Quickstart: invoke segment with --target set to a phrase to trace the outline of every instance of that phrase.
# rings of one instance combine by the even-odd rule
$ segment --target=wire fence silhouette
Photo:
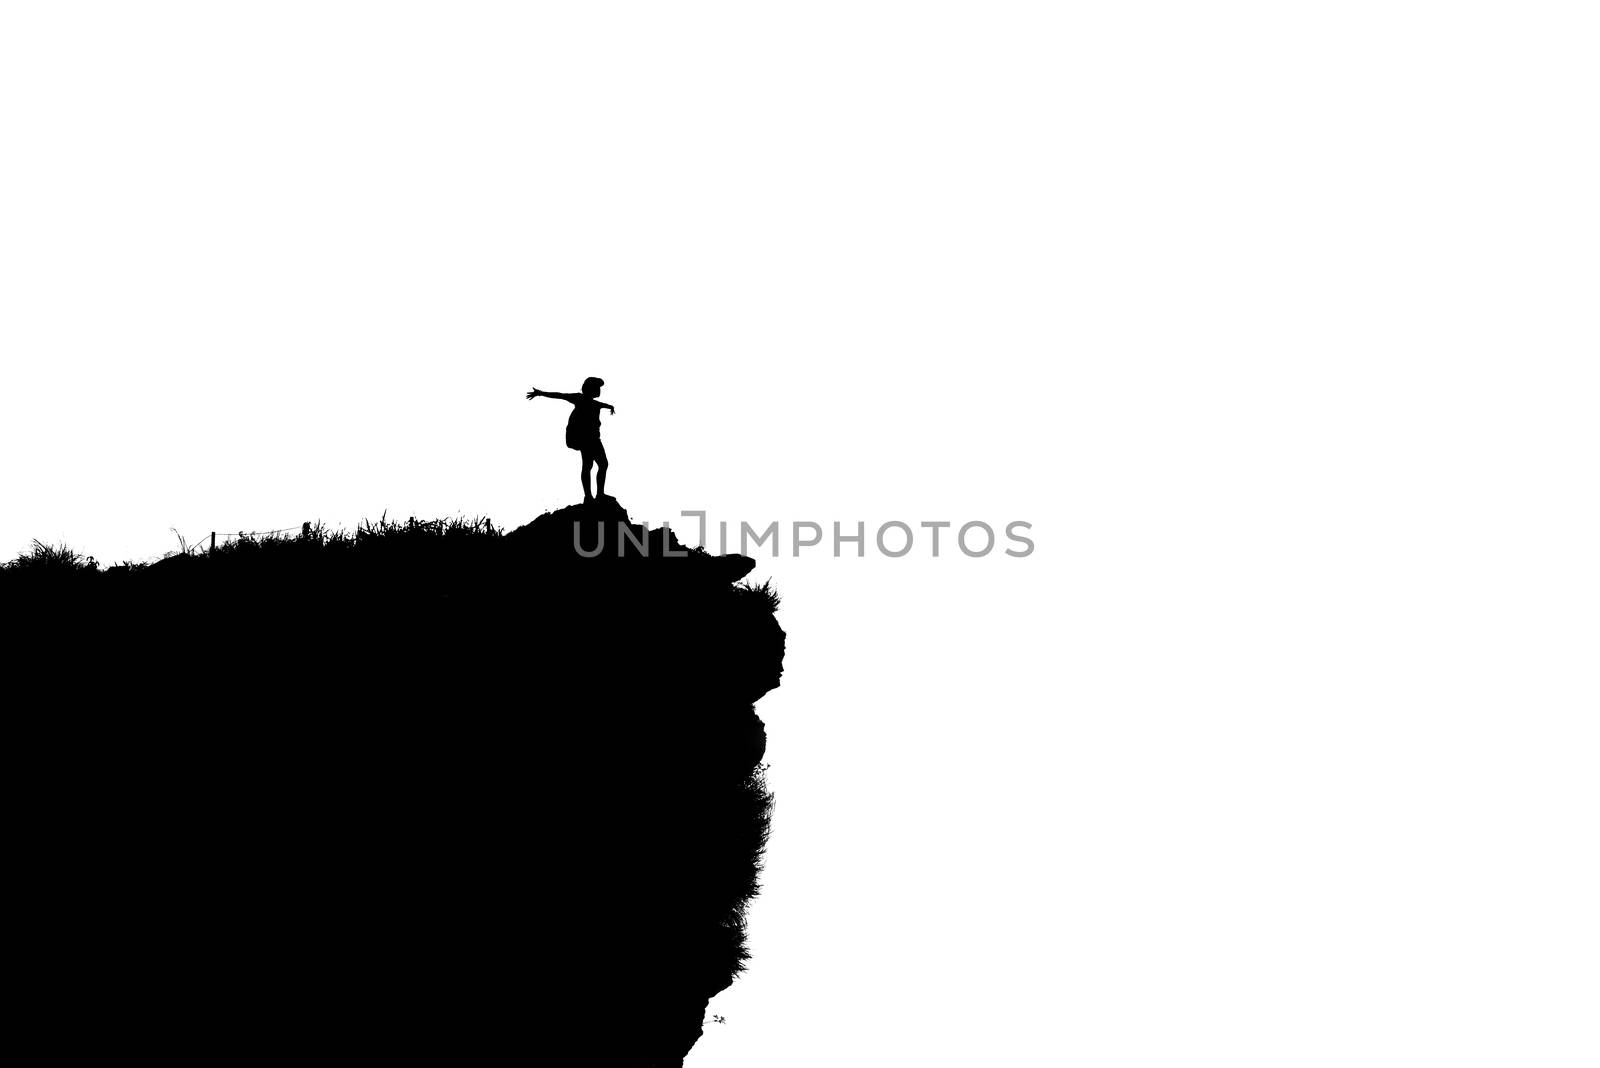
[[[328,529],[320,519],[293,526],[268,530],[242,531],[211,531],[192,542],[176,528],[170,528],[178,541],[180,548],[145,558],[137,563],[147,564],[177,556],[205,556],[220,546],[245,539],[273,538],[298,532],[299,536],[307,539],[317,536],[328,537]],[[461,517],[454,519],[418,520],[414,515],[404,521],[390,520],[385,512],[378,520],[362,519],[355,530],[356,537],[369,533],[378,533],[391,528],[412,530],[437,528],[450,524],[462,524],[493,533],[500,533],[491,519],[481,516],[468,520]]]
[[[294,526],[272,530],[228,532],[214,531],[192,543],[175,528],[172,529],[179,542],[179,551],[162,554],[151,559],[162,559],[176,555],[203,555],[216,549],[219,537],[224,539],[223,544],[227,544],[227,540],[236,540],[261,537],[271,537],[289,533],[298,529],[302,537],[309,536],[314,525],[312,521],[304,521],[298,528]]]

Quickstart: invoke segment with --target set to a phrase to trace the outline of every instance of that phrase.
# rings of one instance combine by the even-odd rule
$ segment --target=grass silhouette
[[[20,820],[11,852],[13,961],[27,981],[16,1012],[64,1055],[151,1052],[182,1062],[315,1054],[483,1059],[508,1053],[563,1065],[677,1065],[699,1035],[706,1001],[743,967],[745,909],[755,892],[773,804],[761,773],[766,734],[752,704],[780,680],[784,643],[771,587],[741,584],[753,561],[684,549],[668,532],[632,526],[614,501],[553,512],[511,532],[482,519],[376,521],[345,532],[313,526],[300,535],[247,538],[149,563],[106,567],[63,546],[40,545],[0,568],[7,673],[17,694],[9,719]],[[620,522],[628,529],[591,560],[575,552]]]

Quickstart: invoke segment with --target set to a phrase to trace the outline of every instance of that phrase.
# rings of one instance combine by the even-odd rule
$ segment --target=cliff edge
[[[508,534],[482,522],[379,523],[348,534],[312,529],[295,538],[235,542],[212,553],[104,570],[65,551],[40,550],[0,568],[16,820],[8,942],[25,988],[16,1016],[64,1056],[146,1053],[190,1063],[321,1054],[438,1059],[533,1057],[537,1063],[638,1068],[678,1065],[699,1036],[707,999],[731,982],[744,962],[744,908],[753,896],[772,803],[761,775],[766,733],[752,706],[781,676],[784,641],[770,589],[739,584],[754,562],[686,549],[666,531],[636,527],[613,500],[552,512]]]

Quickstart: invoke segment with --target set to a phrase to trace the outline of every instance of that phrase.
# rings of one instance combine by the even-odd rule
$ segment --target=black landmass
[[[732,982],[745,960],[744,913],[755,890],[772,804],[762,776],[766,732],[752,704],[780,681],[784,643],[770,589],[740,583],[754,561],[684,549],[668,532],[631,526],[621,506],[607,499],[551,513],[508,533],[482,521],[384,522],[344,534],[311,527],[298,537],[242,541],[149,564],[108,568],[44,546],[0,569],[10,811],[6,863],[11,1041],[61,1061],[144,1055],[186,1064],[321,1058],[650,1067],[679,1064],[699,1036],[708,998]]]

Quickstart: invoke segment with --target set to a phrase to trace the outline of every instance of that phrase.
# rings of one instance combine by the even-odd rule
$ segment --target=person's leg
[[[593,451],[593,455],[597,464],[597,476],[596,491],[599,496],[604,496],[608,465],[608,461],[603,444],[596,441]]]
[[[594,462],[594,454],[590,449],[586,448],[581,451],[582,460],[581,477],[584,494],[584,499],[586,503],[594,499],[590,488],[591,482],[591,469]]]

